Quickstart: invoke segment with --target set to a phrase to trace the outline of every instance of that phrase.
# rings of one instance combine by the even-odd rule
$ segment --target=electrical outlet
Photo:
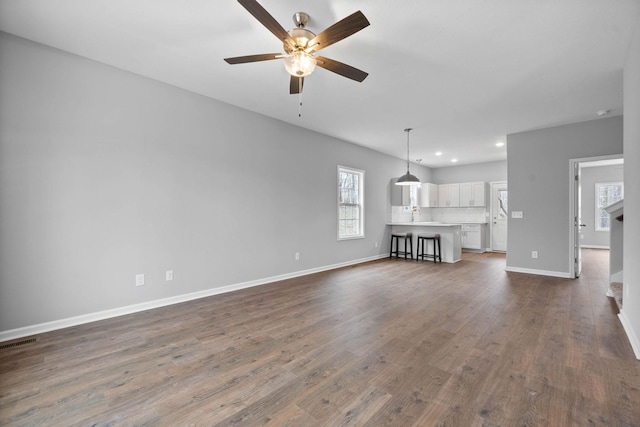
[[[532,251],[531,256],[534,259],[538,259],[538,251]]]
[[[173,270],[170,270],[166,271],[166,281],[172,281],[173,279]]]
[[[135,286],[141,286],[145,284],[144,274],[137,274],[135,277]]]
[[[378,243],[376,240],[375,244],[375,248],[378,248]]]
[[[294,256],[296,261],[299,261],[300,257],[300,253],[298,252],[296,252]]]

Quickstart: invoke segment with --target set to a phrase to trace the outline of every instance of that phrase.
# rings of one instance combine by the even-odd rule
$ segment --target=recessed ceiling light
[[[495,147],[501,147],[505,145],[505,143],[501,141],[499,143],[498,141],[495,145],[497,146]]]
[[[436,156],[441,156],[443,153],[440,151],[436,152],[435,153]]]
[[[454,158],[455,159],[451,159],[451,162],[454,163],[458,162],[458,159]]]

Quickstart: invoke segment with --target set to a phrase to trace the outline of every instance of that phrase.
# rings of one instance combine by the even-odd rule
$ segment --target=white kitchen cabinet
[[[485,192],[486,184],[485,182],[473,182],[469,183],[460,183],[460,206],[465,207],[482,207],[486,206]]]
[[[484,252],[485,248],[485,235],[486,225],[482,224],[463,224],[461,231],[461,245],[463,249],[478,251]]]
[[[395,185],[395,181],[393,179],[391,182],[391,206],[411,206],[411,186],[404,186]]]
[[[419,206],[424,207],[438,207],[438,185],[430,183],[422,183],[419,192],[418,198]]]
[[[460,207],[460,184],[443,184],[438,186],[438,207]]]
[[[402,206],[410,206],[411,204],[411,193],[410,195],[411,186],[403,186],[405,185],[401,186],[402,194]]]

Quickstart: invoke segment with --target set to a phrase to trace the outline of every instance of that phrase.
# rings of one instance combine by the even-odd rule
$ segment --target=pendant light
[[[408,128],[403,130],[407,133],[407,170],[406,174],[400,177],[395,184],[398,185],[413,185],[420,186],[421,182],[418,178],[410,173],[409,166],[409,133],[414,129]]]

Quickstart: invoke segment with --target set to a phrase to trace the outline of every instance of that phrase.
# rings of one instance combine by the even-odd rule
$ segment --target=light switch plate
[[[523,211],[512,211],[511,214],[512,218],[523,218]]]

